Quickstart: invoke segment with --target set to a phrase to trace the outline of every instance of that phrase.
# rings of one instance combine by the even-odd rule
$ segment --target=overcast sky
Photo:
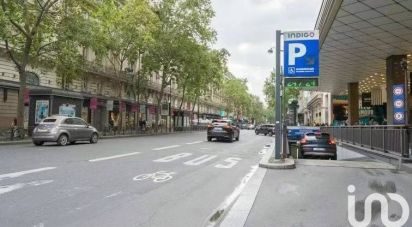
[[[279,29],[284,31],[289,30],[312,30],[314,28],[322,0],[211,0],[217,16],[213,19],[213,27],[217,30],[218,36],[218,40],[215,46],[217,48],[226,48],[231,54],[229,61],[229,69],[235,76],[248,79],[248,85],[251,93],[258,95],[264,102],[264,98],[262,90],[265,78],[268,77],[274,66],[275,60],[274,55],[268,55],[267,50],[275,45],[275,30]]]

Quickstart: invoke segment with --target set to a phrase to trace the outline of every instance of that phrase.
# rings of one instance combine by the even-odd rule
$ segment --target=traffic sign
[[[296,88],[310,88],[317,87],[318,85],[318,78],[285,78],[285,87]]]
[[[284,32],[284,59],[285,77],[315,77],[319,75],[319,30],[313,31],[306,31]]]

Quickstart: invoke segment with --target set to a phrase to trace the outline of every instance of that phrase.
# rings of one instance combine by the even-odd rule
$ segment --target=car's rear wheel
[[[35,141],[32,143],[36,146],[41,146],[45,143],[42,141]]]
[[[68,142],[68,136],[65,134],[63,134],[59,136],[57,143],[62,146],[66,146]]]
[[[259,135],[259,133],[257,132],[254,133],[257,135]]]
[[[212,137],[209,137],[208,135],[207,140],[207,141],[211,142],[212,141]]]
[[[93,133],[90,139],[90,143],[92,143],[93,144],[98,142],[98,134],[97,133]]]
[[[267,133],[264,133],[265,136],[267,136]]]

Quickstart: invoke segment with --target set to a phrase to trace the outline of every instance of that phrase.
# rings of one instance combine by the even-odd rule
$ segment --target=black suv
[[[272,136],[274,133],[275,125],[273,124],[263,124],[261,125],[256,127],[255,131],[256,135],[263,134],[266,136],[267,135],[268,135]]]

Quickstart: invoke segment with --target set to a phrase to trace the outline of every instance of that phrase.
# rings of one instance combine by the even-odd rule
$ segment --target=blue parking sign
[[[286,77],[314,77],[319,76],[319,33],[316,29],[316,31],[306,31],[288,32],[284,32],[284,73]]]

